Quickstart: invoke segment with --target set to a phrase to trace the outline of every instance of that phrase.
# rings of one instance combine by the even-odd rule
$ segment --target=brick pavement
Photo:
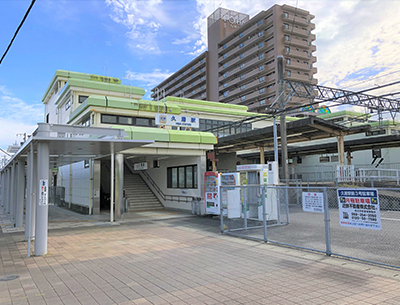
[[[172,222],[167,219],[156,221],[128,222],[115,226],[100,226],[54,229],[49,231],[48,248],[49,254],[43,257],[26,257],[26,244],[23,233],[18,232],[7,234],[0,233],[0,278],[7,275],[19,275],[18,279],[0,282],[0,305],[13,304],[223,304],[400,304],[400,270],[387,269],[337,258],[331,258],[318,254],[224,236],[211,231],[187,226],[188,218],[180,218],[186,222],[181,225],[179,219]]]

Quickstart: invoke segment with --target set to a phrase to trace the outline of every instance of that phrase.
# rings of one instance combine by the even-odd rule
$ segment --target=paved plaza
[[[19,304],[234,304],[400,304],[400,270],[385,268],[318,254],[218,234],[218,220],[208,217],[199,217],[171,211],[144,212],[131,215],[121,222],[111,225],[102,217],[90,220],[91,215],[83,217],[72,214],[61,215],[64,211],[52,208],[50,215],[58,215],[49,224],[48,253],[45,257],[27,257],[27,246],[23,232],[9,230],[6,216],[1,214],[0,249],[0,305]]]

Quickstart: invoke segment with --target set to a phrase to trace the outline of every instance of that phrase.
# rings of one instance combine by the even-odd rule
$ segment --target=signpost
[[[199,118],[195,117],[187,116],[183,116],[172,114],[163,114],[157,113],[155,119],[155,121],[156,125],[175,126],[193,128],[199,128]]]
[[[379,207],[378,189],[355,189],[348,188],[344,189],[337,189],[340,220],[340,226],[362,228],[368,229],[381,230],[380,205]]]

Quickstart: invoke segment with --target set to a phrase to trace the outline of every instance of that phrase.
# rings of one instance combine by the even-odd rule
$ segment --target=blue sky
[[[322,0],[315,1],[223,0],[212,1],[204,0],[137,0],[38,0],[0,67],[0,147],[4,149],[15,140],[17,133],[32,131],[37,122],[43,121],[43,108],[41,99],[48,84],[57,69],[112,76],[120,78],[129,75],[128,84],[142,87],[147,90],[184,65],[206,49],[206,18],[219,6],[249,14],[251,17],[275,4],[287,4],[308,10],[315,15],[316,33],[318,79],[321,84],[357,90],[397,80],[400,76],[400,31],[397,14],[400,10],[400,1],[347,0],[334,2]],[[0,55],[4,52],[13,34],[30,4],[30,0],[0,0]],[[386,88],[384,92],[373,92],[377,94],[400,91],[399,88]]]

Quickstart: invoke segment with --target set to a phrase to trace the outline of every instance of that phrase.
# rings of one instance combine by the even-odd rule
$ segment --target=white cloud
[[[129,80],[134,80],[138,81],[140,85],[151,89],[158,84],[167,78],[172,74],[168,70],[164,71],[163,71],[159,69],[156,69],[152,71],[154,72],[148,73],[138,73],[130,71],[126,71],[126,78]]]
[[[163,24],[167,24],[169,20],[163,12],[161,8],[162,0],[133,1],[131,0],[106,0],[106,4],[111,8],[113,12],[110,16],[114,22],[124,25],[128,30],[127,35],[129,39],[128,44],[132,52],[143,52],[159,54],[161,51],[157,42],[157,33]]]
[[[0,86],[0,102],[2,106],[0,110],[0,147],[6,150],[8,146],[12,144],[17,140],[22,140],[16,135],[23,133],[31,134],[36,127],[36,124],[43,121],[43,105],[40,103],[32,104],[28,104],[20,99],[15,97],[9,92],[5,86]]]

